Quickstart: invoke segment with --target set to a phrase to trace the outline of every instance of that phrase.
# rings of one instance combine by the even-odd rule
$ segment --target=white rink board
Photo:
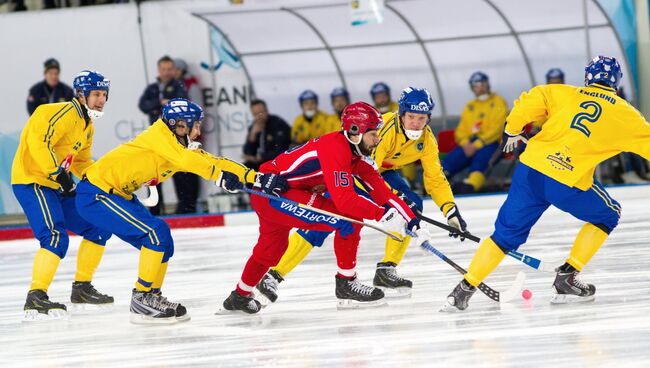
[[[186,305],[193,320],[170,326],[138,326],[128,323],[130,294],[137,272],[138,252],[117,239],[111,239],[94,281],[98,289],[116,297],[116,310],[108,315],[74,316],[67,322],[21,324],[22,308],[31,275],[31,263],[37,247],[33,240],[0,243],[0,362],[6,367],[67,366],[131,366],[322,367],[508,366],[518,367],[579,366],[650,366],[650,225],[650,185],[610,189],[610,193],[623,204],[622,222],[583,273],[584,280],[597,285],[597,298],[593,304],[549,306],[553,275],[537,272],[509,258],[485,282],[498,289],[506,289],[518,270],[525,270],[534,298],[527,303],[520,299],[500,307],[477,291],[467,311],[448,315],[437,311],[461,276],[440,260],[410,248],[399,271],[415,283],[412,299],[389,300],[389,307],[337,312],[334,291],[335,262],[330,239],[322,249],[316,250],[280,286],[280,300],[255,316],[214,316],[214,312],[235,285],[258,234],[256,224],[218,228],[174,231],[176,249],[163,290],[167,296]],[[548,261],[564,259],[582,223],[556,210],[548,210],[521,251]],[[490,234],[502,196],[460,198],[460,208],[473,233],[483,237]],[[371,282],[375,265],[383,256],[383,237],[364,229],[359,255],[359,274],[362,281]],[[73,237],[67,259],[63,260],[49,294],[54,301],[66,301],[69,295],[80,238]],[[476,246],[468,241],[462,244],[435,230],[435,246],[466,268]],[[440,220],[430,201],[427,213]]]

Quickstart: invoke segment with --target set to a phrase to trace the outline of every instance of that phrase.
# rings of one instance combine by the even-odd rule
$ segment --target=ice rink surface
[[[22,308],[30,281],[32,260],[38,246],[34,240],[0,242],[0,363],[3,367],[156,366],[281,367],[381,367],[506,366],[519,367],[628,366],[650,367],[650,185],[610,189],[611,195],[622,203],[623,215],[619,226],[583,272],[583,279],[598,286],[594,303],[555,306],[549,304],[553,274],[538,272],[508,257],[485,282],[498,290],[507,288],[521,269],[527,274],[526,286],[535,294],[529,302],[520,298],[508,304],[498,305],[477,291],[467,311],[450,314],[438,312],[446,297],[462,276],[436,257],[411,246],[398,271],[415,282],[411,299],[388,299],[388,306],[372,309],[337,311],[334,290],[335,261],[330,239],[280,284],[280,299],[257,315],[213,315],[234,286],[257,238],[257,225],[173,231],[177,243],[163,290],[171,300],[185,304],[192,321],[168,326],[145,326],[129,324],[129,298],[137,274],[138,252],[115,237],[110,241],[93,283],[100,291],[116,297],[115,311],[107,314],[71,316],[70,320],[45,323],[22,323]],[[520,251],[561,265],[582,223],[559,210],[551,209],[543,216]],[[498,207],[506,196],[479,196],[459,199],[458,204],[472,232],[481,237],[490,235]],[[371,284],[376,262],[383,257],[384,239],[375,232],[363,230],[357,269],[361,280]],[[49,292],[52,301],[68,302],[80,238],[73,236],[67,258],[63,260]],[[433,227],[435,246],[466,268],[477,244],[454,240]],[[442,220],[431,201],[426,202],[427,215]]]

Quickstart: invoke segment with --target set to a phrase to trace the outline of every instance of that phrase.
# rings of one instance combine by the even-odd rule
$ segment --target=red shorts
[[[258,241],[254,248],[252,257],[258,262],[269,267],[277,265],[288,246],[289,233],[293,228],[331,232],[336,230],[332,227],[324,223],[308,223],[297,217],[278,211],[269,204],[271,200],[257,195],[251,195],[251,204],[259,219],[259,236]],[[334,242],[334,248],[337,259],[338,267],[342,269],[353,269],[356,265],[356,257],[360,236],[361,225],[353,224],[354,232],[346,237],[343,237],[336,231]],[[331,199],[326,198],[319,194],[296,189],[292,189],[282,194],[285,198],[320,209],[335,213],[339,213]]]

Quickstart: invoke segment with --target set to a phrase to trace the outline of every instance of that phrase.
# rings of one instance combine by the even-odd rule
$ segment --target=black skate
[[[50,301],[47,293],[41,290],[29,290],[24,308],[24,316],[23,321],[27,322],[38,321],[55,320],[68,319],[67,307],[63,304]]]
[[[172,324],[177,322],[175,310],[167,306],[167,303],[163,302],[162,296],[149,292],[140,291],[136,289],[133,289],[130,311],[131,311],[130,321],[135,324]]]
[[[72,308],[75,312],[86,311],[108,311],[113,309],[114,297],[99,293],[90,282],[73,282],[71,296]]]
[[[151,292],[161,298],[161,303],[165,304],[169,308],[173,309],[175,312],[175,318],[180,322],[184,321],[188,321],[192,318],[187,313],[187,311],[185,307],[179,303],[169,301],[166,297],[162,296],[161,290],[156,288],[157,289],[151,288]]]
[[[373,284],[374,286],[380,289],[385,293],[386,297],[407,297],[411,296],[412,284],[410,280],[403,278],[396,273],[396,264],[392,262],[378,262]]]
[[[338,309],[346,309],[364,307],[369,307],[380,306],[386,304],[384,300],[384,292],[377,288],[360,283],[357,277],[351,278],[347,278],[337,275],[335,276],[336,284],[335,293],[338,300]]]
[[[276,270],[269,270],[264,276],[262,280],[256,285],[256,290],[255,294],[261,296],[269,302],[264,304],[274,303],[278,299],[277,290],[278,286],[280,282],[285,281]]]
[[[250,296],[242,296],[235,290],[233,290],[227,299],[223,303],[223,308],[219,310],[216,314],[228,314],[240,311],[249,314],[254,314],[259,312],[262,308],[261,303]]]
[[[441,311],[446,312],[454,311],[459,310],[465,310],[468,306],[468,302],[472,295],[476,292],[477,288],[473,286],[463,279],[448,296],[446,302]]]
[[[558,270],[553,286],[554,295],[551,300],[551,304],[559,304],[594,301],[596,289],[594,285],[583,282],[579,277],[579,272],[572,266],[565,262]]]

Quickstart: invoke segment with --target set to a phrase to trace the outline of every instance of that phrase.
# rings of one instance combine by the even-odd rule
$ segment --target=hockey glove
[[[63,196],[68,197],[73,197],[76,193],[76,185],[72,178],[70,172],[64,170],[56,177],[56,181],[60,184]]]
[[[416,236],[412,238],[415,242],[417,246],[421,246],[423,243],[432,241],[431,240],[431,235],[427,228],[420,228],[415,231]]]
[[[462,217],[455,203],[452,208],[447,212],[446,216],[448,225],[458,230],[458,232],[450,232],[449,235],[451,237],[458,238],[460,235],[460,240],[464,242],[465,238],[462,234],[466,232],[467,225],[465,221]]]
[[[405,229],[407,224],[405,220],[399,213],[396,209],[387,205],[384,206],[385,211],[383,216],[380,221],[380,223],[385,230],[389,232],[401,234],[399,235],[404,236]]]
[[[279,175],[270,173],[257,173],[253,187],[259,189],[268,194],[275,194],[285,192],[289,189],[288,181],[283,177]]]
[[[510,133],[504,132],[504,141],[505,143],[503,148],[503,152],[506,153],[510,153],[514,151],[518,146],[520,141],[524,143],[522,144],[526,144],[528,140],[527,139],[523,134],[512,135],[508,134]]]
[[[238,176],[230,172],[222,171],[219,177],[216,181],[216,185],[222,188],[230,193],[236,193],[243,188],[243,184],[240,180]]]

